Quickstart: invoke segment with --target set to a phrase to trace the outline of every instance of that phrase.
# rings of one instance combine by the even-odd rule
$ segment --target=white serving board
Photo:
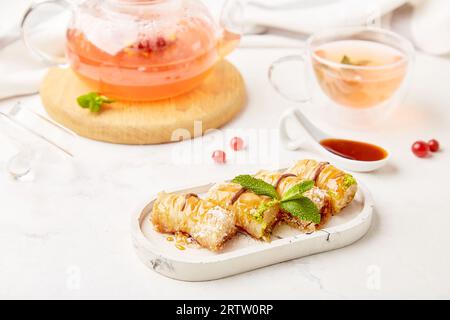
[[[150,220],[150,216],[155,196],[151,202],[146,202],[136,210],[132,223],[132,234],[134,246],[140,258],[146,266],[159,273],[170,278],[187,281],[203,281],[217,279],[256,269],[289,260],[344,247],[360,239],[368,230],[371,223],[374,204],[371,196],[367,189],[359,183],[359,189],[352,203],[337,216],[332,217],[324,229],[310,234],[301,233],[297,230],[281,223],[274,229],[272,241],[268,243],[256,240],[245,234],[239,234],[228,242],[220,253],[215,253],[205,249],[188,247],[184,250],[180,250],[175,247],[174,242],[167,241],[167,234],[162,234],[155,231]],[[205,193],[215,184],[211,183],[206,185],[172,191],[176,193],[196,193],[200,195]]]

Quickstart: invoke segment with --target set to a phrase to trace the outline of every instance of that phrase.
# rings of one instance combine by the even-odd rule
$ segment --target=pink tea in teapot
[[[236,47],[239,42],[242,31],[242,19],[244,0],[227,0],[220,15],[220,23],[216,22],[205,5],[200,0],[85,0],[81,1],[42,1],[32,5],[28,10],[21,23],[25,43],[32,52],[43,60],[52,64],[62,64],[61,59],[42,50],[29,41],[32,28],[27,28],[27,20],[31,15],[48,6],[57,4],[63,10],[70,10],[71,17],[66,34],[67,41],[66,50],[69,65],[78,76],[90,85],[92,91],[97,91],[112,98],[129,101],[150,101],[172,97],[189,91],[200,85],[216,64]]]
[[[124,44],[122,48],[116,52],[108,52],[88,38],[86,34],[76,29],[69,29],[67,35],[67,53],[72,69],[82,78],[103,94],[113,98],[137,101],[148,101],[162,99],[178,95],[189,91],[198,86],[205,78],[220,58],[222,52],[231,51],[239,41],[240,36],[225,32],[227,34],[218,42],[213,28],[205,21],[195,18],[187,18],[178,22],[178,26],[175,32],[171,32],[156,34],[141,34],[136,41]]]

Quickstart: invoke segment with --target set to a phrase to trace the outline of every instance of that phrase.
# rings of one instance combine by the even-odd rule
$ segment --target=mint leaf
[[[284,195],[281,201],[284,202],[301,198],[305,192],[313,188],[315,184],[314,181],[310,180],[306,180],[290,188]]]
[[[344,55],[341,60],[341,64],[353,65],[352,64],[350,58],[348,56]]]
[[[100,96],[100,98],[103,104],[110,104],[116,102],[116,101],[105,96]]]
[[[113,103],[116,101],[110,99],[95,92],[92,92],[85,95],[80,96],[77,98],[77,102],[80,107],[87,109],[91,110],[90,111],[95,113],[100,111],[103,104],[108,104]]]
[[[371,61],[369,60],[361,60],[355,63],[355,64],[359,66],[365,66],[371,63]]]
[[[319,211],[315,204],[309,199],[305,197],[301,197],[301,198],[294,200],[283,202],[280,205],[281,209],[289,213],[293,216],[299,217],[301,219],[306,221],[310,221],[317,224],[321,222],[321,216]]]
[[[347,55],[344,55],[341,60],[341,64],[351,65],[358,66],[364,66],[370,64],[370,60],[364,60],[356,61],[356,62],[351,60]]]
[[[95,100],[95,97],[96,93],[88,93],[90,94],[83,95],[78,97],[77,100],[79,106],[83,108],[90,108],[91,104],[91,102]]]
[[[273,186],[260,179],[255,178],[250,175],[240,175],[236,177],[231,181],[234,183],[240,184],[242,187],[251,191],[258,195],[264,195],[270,197],[274,199],[279,199],[279,195]]]

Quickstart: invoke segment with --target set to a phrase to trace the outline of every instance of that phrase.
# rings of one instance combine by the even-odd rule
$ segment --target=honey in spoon
[[[341,139],[325,139],[320,141],[320,143],[324,148],[333,153],[344,158],[352,160],[363,161],[377,161],[382,160],[386,158],[388,154],[386,150],[378,146],[369,143],[357,141]]]

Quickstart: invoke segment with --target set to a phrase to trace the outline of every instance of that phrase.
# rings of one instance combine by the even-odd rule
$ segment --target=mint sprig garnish
[[[262,204],[257,211],[257,215],[262,217],[262,215],[268,208],[279,204],[281,209],[303,220],[312,222],[318,224],[321,220],[321,215],[316,205],[308,198],[303,194],[314,187],[314,181],[308,180],[302,182],[290,188],[281,199],[274,186],[250,175],[241,175],[234,178],[231,182],[239,184],[244,188],[253,192],[259,195],[263,195],[273,198],[270,202]]]
[[[253,192],[258,195],[264,195],[270,197],[274,199],[279,199],[279,196],[275,188],[270,184],[260,179],[255,178],[250,175],[239,175],[232,180],[233,183],[239,184],[244,188]]]
[[[78,97],[77,100],[78,105],[83,108],[88,109],[92,112],[95,113],[99,112],[104,104],[108,104],[116,102],[115,101],[111,99],[96,92],[92,92]]]

